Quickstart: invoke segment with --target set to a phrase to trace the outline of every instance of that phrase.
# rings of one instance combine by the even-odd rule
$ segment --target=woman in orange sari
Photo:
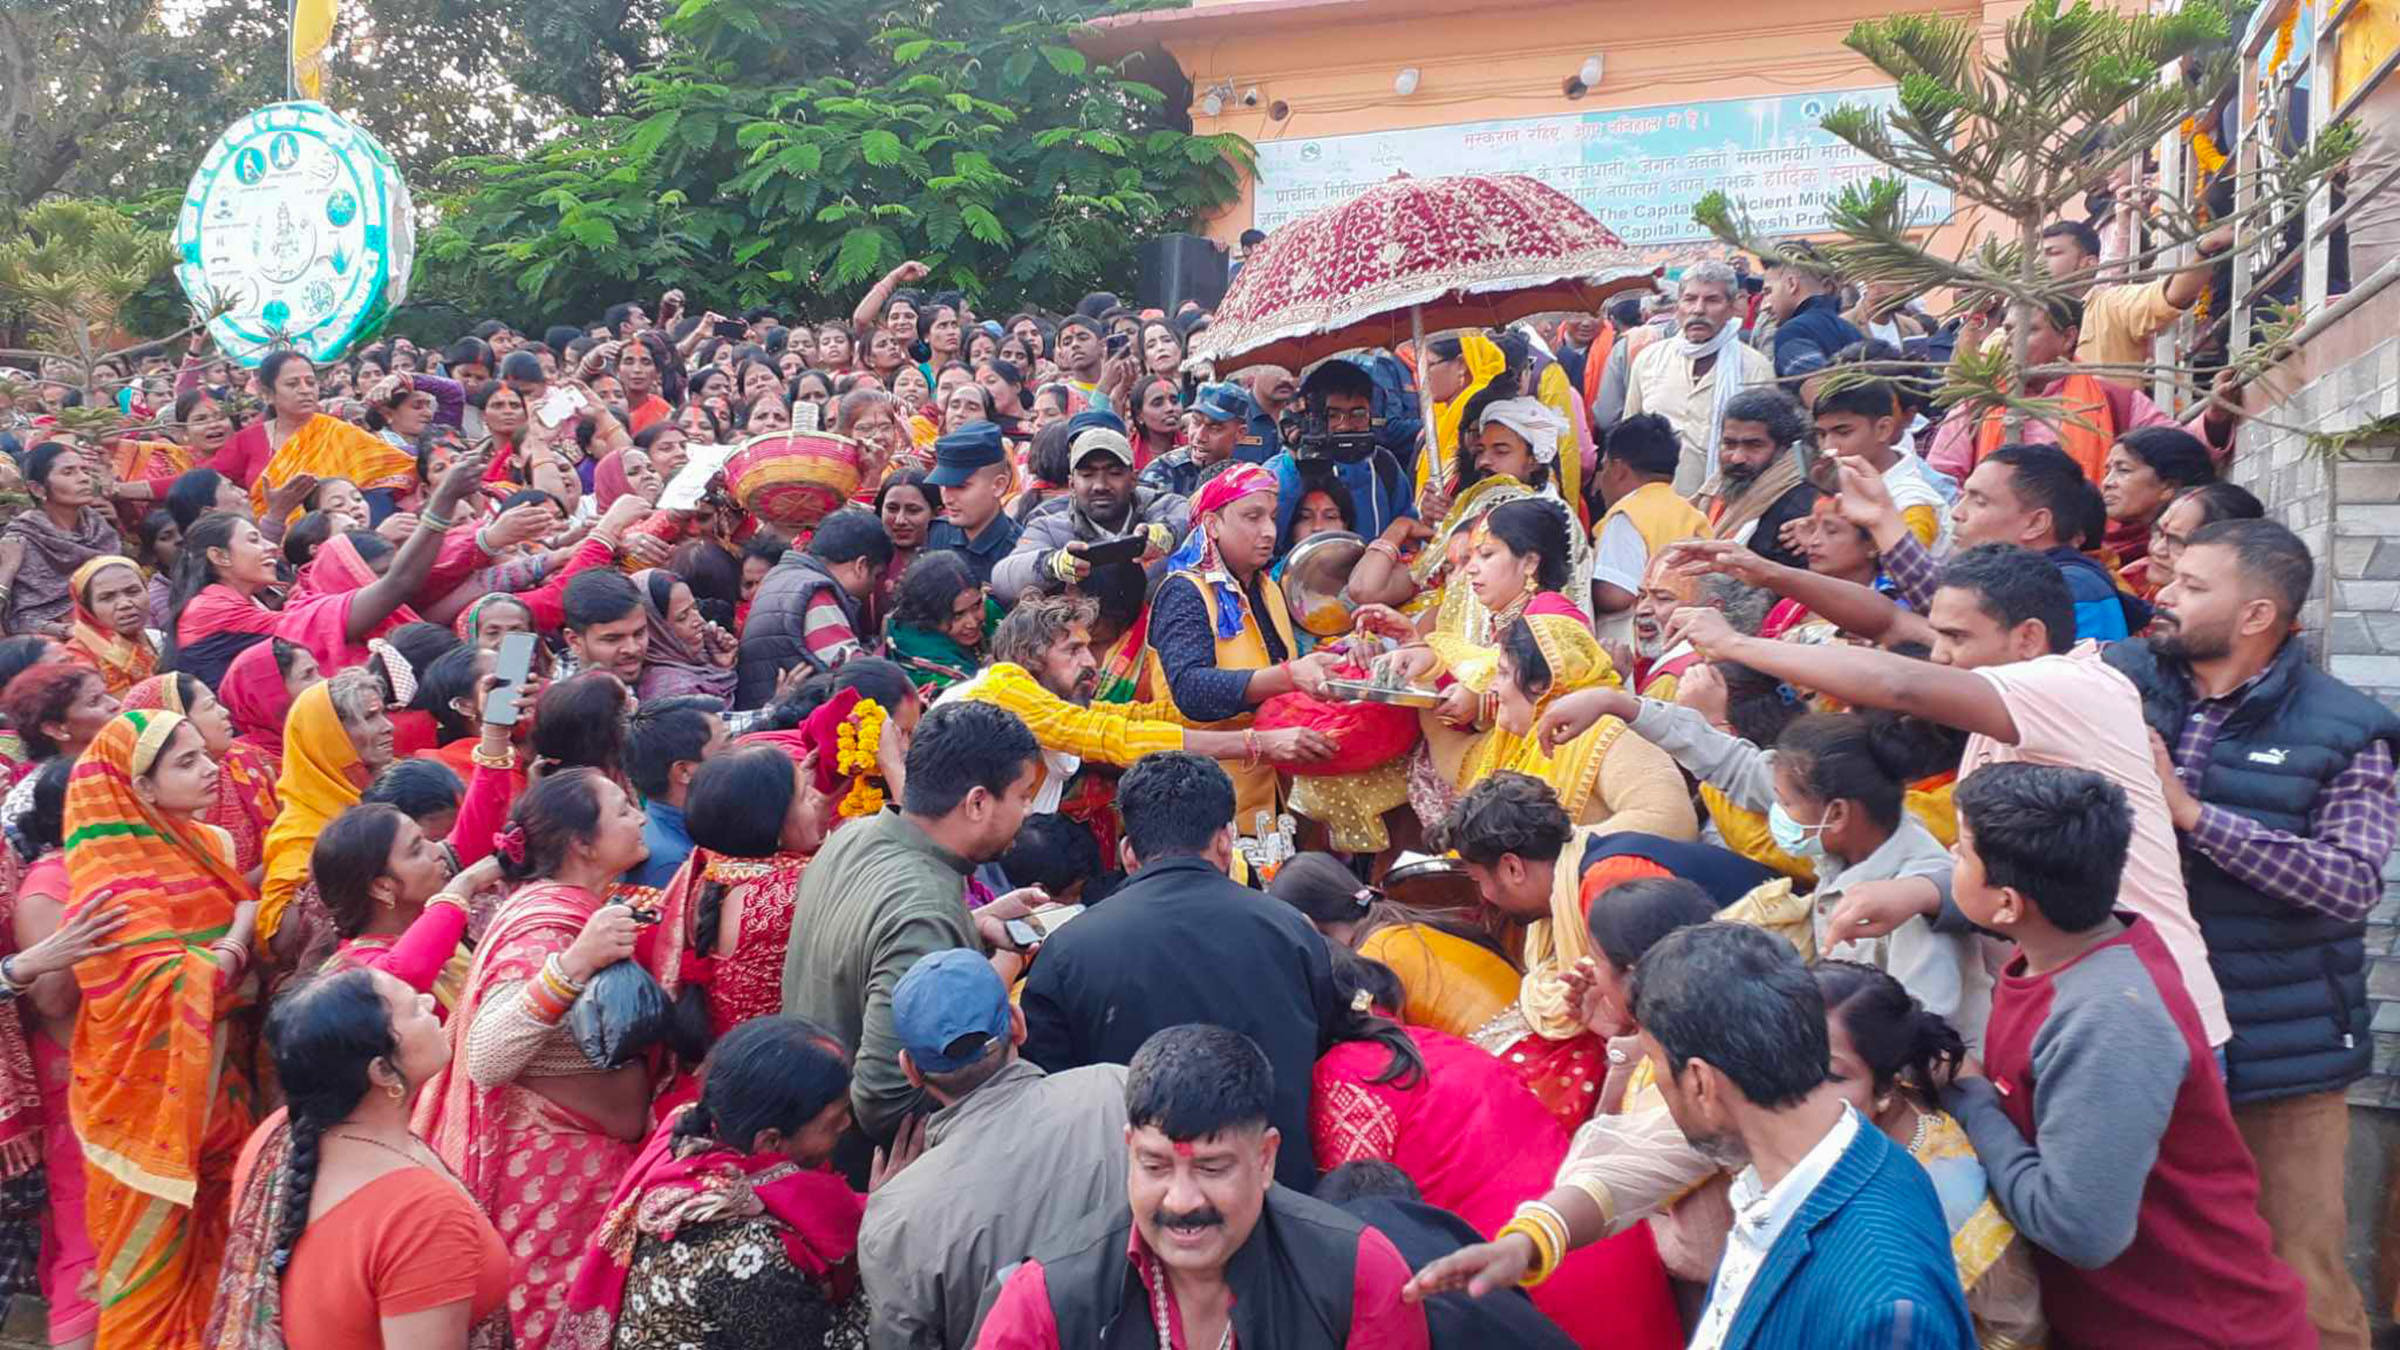
[[[71,627],[67,642],[69,657],[99,672],[110,694],[122,698],[127,691],[156,672],[158,652],[148,633],[149,609],[147,583],[134,560],[118,555],[103,555],[86,562],[71,575],[69,586],[73,606]]]
[[[238,740],[231,713],[199,679],[183,673],[150,677],[127,692],[122,705],[127,709],[161,710],[187,717],[202,735],[206,749],[220,770],[215,800],[199,818],[225,832],[232,844],[237,870],[254,881],[262,859],[265,835],[277,818],[280,805],[275,786],[278,771],[272,758],[257,746]]]
[[[598,971],[632,957],[638,928],[630,908],[604,899],[617,877],[647,856],[643,812],[613,781],[591,769],[570,769],[547,775],[519,800],[497,842],[503,877],[517,885],[477,947],[463,999],[449,1020],[453,1058],[422,1098],[414,1125],[493,1220],[510,1252],[509,1314],[518,1350],[546,1350],[558,1328],[577,1257],[650,1131],[651,1075],[641,1061],[601,1070],[588,1061],[564,1026],[568,1012]]]
[[[85,751],[70,782],[64,820],[70,892],[68,920],[96,906],[128,905],[119,948],[94,956],[75,969],[83,998],[76,1026],[68,1109],[87,1161],[86,1221],[98,1258],[99,1345],[163,1350],[199,1346],[221,1263],[235,1162],[255,1119],[251,1047],[235,1015],[249,1005],[256,984],[248,977],[256,906],[221,834],[199,818],[215,802],[217,772],[197,727],[174,713],[134,711],[113,720]]]
[[[270,415],[235,436],[227,451],[240,447],[243,463],[258,462],[255,478],[243,480],[251,495],[254,512],[264,513],[271,490],[303,474],[322,479],[339,477],[354,483],[367,498],[378,520],[417,488],[415,456],[367,430],[319,412],[317,373],[307,358],[298,352],[284,351],[269,354],[258,367],[258,384],[268,392]]]

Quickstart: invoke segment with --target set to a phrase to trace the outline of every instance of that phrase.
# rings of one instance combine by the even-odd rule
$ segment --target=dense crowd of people
[[[696,314],[677,291],[533,335],[492,319],[438,350],[385,340],[334,363],[156,350],[89,383],[45,367],[0,410],[0,768],[0,994],[0,1274],[39,1291],[58,1347],[1212,1347],[2365,1346],[2366,1302],[2346,1265],[2345,1088],[2371,1067],[2364,932],[2395,837],[2394,712],[2322,671],[2299,631],[2317,560],[2225,474],[2242,430],[2230,399],[2178,419],[2105,370],[2195,302],[2189,273],[2039,307],[2027,334],[2057,413],[2028,419],[1930,401],[1942,361],[1997,334],[1879,291],[1849,292],[1803,247],[1761,268],[1708,261],[1586,313],[1285,368],[1198,369],[1186,347],[1209,318],[1090,296],[1072,313],[987,316],[905,264],[839,319],[792,309]],[[2059,277],[2091,273],[2098,237],[2063,221],[2042,248]],[[114,402],[119,430],[74,435],[57,413]]]

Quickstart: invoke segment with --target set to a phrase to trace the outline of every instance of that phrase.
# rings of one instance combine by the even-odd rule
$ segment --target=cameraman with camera
[[[1402,468],[1391,452],[1379,444],[1373,402],[1376,389],[1372,375],[1349,359],[1337,358],[1322,362],[1304,381],[1283,433],[1290,448],[1279,453],[1266,463],[1278,480],[1278,538],[1287,538],[1302,496],[1299,461],[1320,460],[1330,464],[1355,504],[1357,533],[1370,540],[1381,534],[1396,519],[1415,516],[1415,504]]]

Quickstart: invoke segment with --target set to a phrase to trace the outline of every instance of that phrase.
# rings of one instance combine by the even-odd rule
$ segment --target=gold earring
[[[395,1082],[385,1088],[386,1094],[391,1100],[400,1101],[405,1097],[406,1091],[404,1084]]]

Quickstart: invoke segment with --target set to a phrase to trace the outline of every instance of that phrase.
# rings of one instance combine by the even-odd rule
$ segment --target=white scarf
[[[1738,355],[1731,355],[1740,345],[1742,321],[1736,316],[1729,319],[1707,343],[1691,343],[1678,328],[1670,338],[1676,353],[1689,366],[1706,357],[1715,356],[1713,399],[1705,439],[1705,468],[1702,476],[1704,483],[1717,473],[1723,421],[1728,403],[1740,387]]]
[[[1537,399],[1521,396],[1489,403],[1482,411],[1479,428],[1496,423],[1506,426],[1525,439],[1535,461],[1547,465],[1557,459],[1560,438],[1566,427],[1564,421]]]

